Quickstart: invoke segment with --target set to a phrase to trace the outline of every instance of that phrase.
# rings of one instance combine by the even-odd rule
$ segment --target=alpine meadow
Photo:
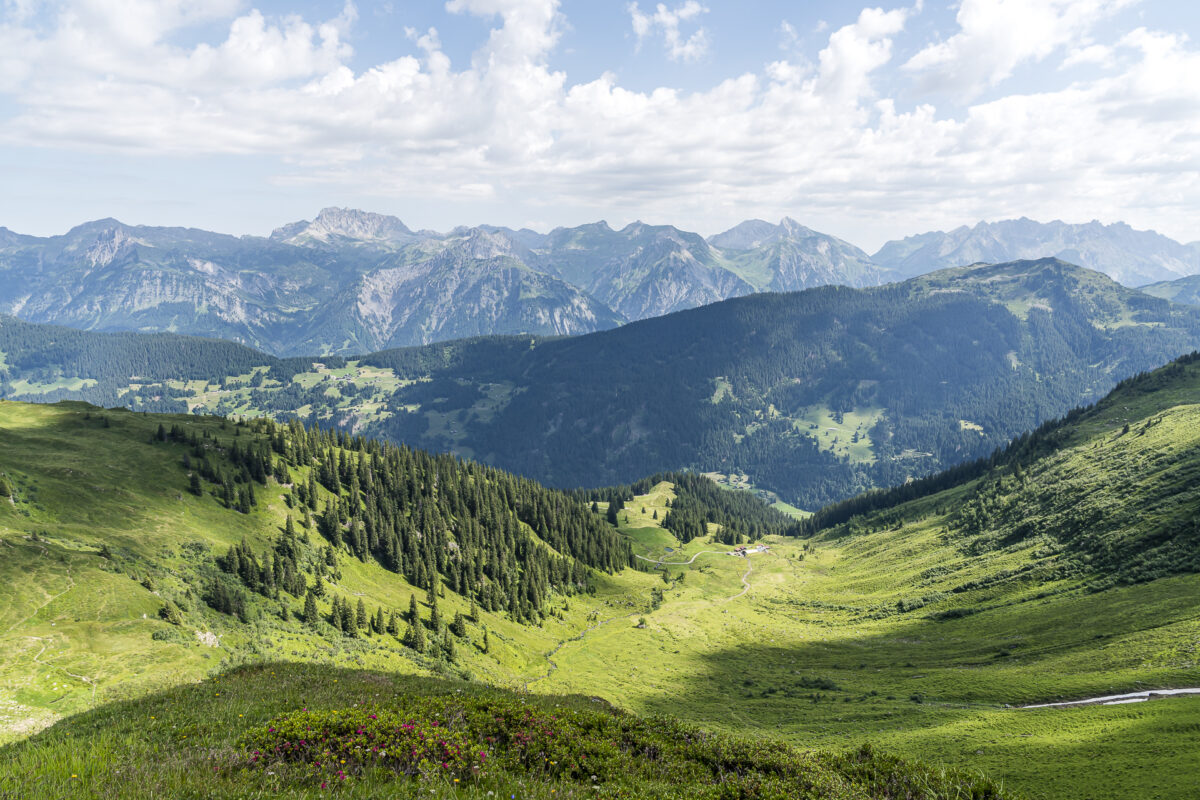
[[[452,0],[417,3],[49,0],[0,4],[0,772],[0,800],[322,798],[782,800],[1190,800],[1200,796],[1200,168],[1199,16],[1183,0],[884,0],[876,5],[677,0],[609,4],[564,0]]]

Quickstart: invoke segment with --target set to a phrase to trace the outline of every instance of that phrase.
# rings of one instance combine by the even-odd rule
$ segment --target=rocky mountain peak
[[[99,232],[94,241],[85,251],[84,257],[92,267],[105,266],[140,242],[133,237],[129,236],[125,228],[118,223],[119,227],[115,227]]]
[[[397,217],[347,208],[330,207],[321,210],[315,219],[310,222],[302,221],[283,226],[272,232],[271,239],[286,241],[305,239],[326,242],[337,237],[367,241],[398,241],[413,236],[412,231]]]

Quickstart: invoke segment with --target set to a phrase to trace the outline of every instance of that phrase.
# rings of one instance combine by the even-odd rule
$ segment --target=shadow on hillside
[[[702,713],[707,706],[728,717],[716,722],[769,730],[817,725],[851,732],[862,724],[888,724],[899,716],[908,725],[937,725],[966,708],[987,708],[1084,697],[1138,687],[1130,684],[1131,672],[1150,686],[1186,683],[1188,670],[1163,666],[1140,669],[1137,654],[1149,647],[1170,650],[1169,640],[1157,640],[1155,630],[1194,618],[1197,576],[1187,576],[1098,593],[1045,598],[952,620],[895,617],[860,635],[846,626],[813,627],[814,637],[801,642],[775,643],[748,621],[749,642],[698,655],[670,686],[640,693],[639,707],[658,713]],[[1122,640],[1136,635],[1138,641],[1128,644]]]

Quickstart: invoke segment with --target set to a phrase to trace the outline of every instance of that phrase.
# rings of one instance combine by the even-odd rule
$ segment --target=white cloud
[[[780,50],[791,50],[799,45],[800,41],[800,35],[794,26],[786,20],[782,20],[779,27],[780,39]]]
[[[0,25],[0,91],[16,114],[0,121],[0,145],[149,154],[243,154],[286,158],[280,183],[403,198],[430,198],[511,210],[511,223],[532,218],[639,217],[672,221],[710,230],[743,217],[792,214],[871,246],[885,235],[1002,216],[1112,220],[1192,234],[1200,201],[1200,102],[1193,77],[1200,73],[1200,53],[1184,36],[1139,29],[1102,44],[1059,35],[1066,58],[1100,44],[1113,50],[1101,76],[967,106],[950,116],[927,103],[906,104],[883,93],[878,80],[912,11],[864,10],[854,22],[832,32],[815,65],[789,58],[696,92],[667,87],[633,92],[610,74],[576,85],[548,65],[562,22],[555,0],[453,0],[449,10],[496,20],[469,66],[453,69],[434,30],[412,33],[419,52],[360,70],[350,69],[344,22],[270,18],[232,2],[217,16],[213,3],[87,2],[56,5],[52,25],[34,26],[8,16]],[[187,48],[170,43],[200,16],[225,22],[223,36]],[[935,66],[949,73],[958,68],[948,53]],[[958,53],[969,66],[975,55]]]
[[[886,64],[891,58],[892,37],[902,30],[909,13],[905,8],[885,12],[878,8],[869,8],[862,11],[855,23],[840,28],[830,36],[828,46],[819,53],[820,74],[818,89],[840,100],[852,100],[871,93],[869,77],[871,72]]]
[[[1088,46],[1078,47],[1072,50],[1062,62],[1062,67],[1067,68],[1074,66],[1089,64],[1104,65],[1110,63],[1113,57],[1113,48],[1105,45],[1093,44]]]
[[[671,9],[662,3],[657,4],[654,14],[642,13],[637,2],[631,2],[627,7],[634,32],[639,42],[652,35],[656,29],[661,32],[664,46],[669,57],[674,61],[693,62],[702,57],[707,51],[709,44],[707,31],[701,26],[685,38],[680,29],[681,23],[691,21],[710,10],[695,0],[687,0]]]
[[[916,54],[904,65],[904,69],[923,75],[925,87],[955,92],[970,98],[1008,78],[1019,64],[1031,61],[1040,61],[1064,46],[1078,44],[1095,24],[1138,0],[962,0],[956,19],[961,30],[943,41],[927,46]]]

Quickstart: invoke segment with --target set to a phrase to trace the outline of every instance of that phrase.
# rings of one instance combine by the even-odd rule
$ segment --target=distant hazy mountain
[[[883,277],[855,247],[785,220],[778,227],[753,221],[717,238],[721,247],[674,227],[634,223],[616,232],[603,222],[545,233],[491,226],[459,227],[446,234],[412,230],[396,217],[329,207],[312,219],[281,226],[268,238],[231,236],[193,229],[129,226],[110,218],[78,226],[62,236],[37,238],[0,228],[0,311],[29,320],[97,330],[165,331],[231,339],[277,354],[364,352],[478,335],[505,334],[574,335],[756,292],[838,283],[860,286],[879,283]]]
[[[1042,223],[1023,218],[992,223],[982,222],[970,228],[964,226],[949,232],[930,232],[887,243],[872,257],[875,263],[910,277],[944,267],[984,263],[998,263],[1021,259],[1053,257],[1099,271],[1128,286],[1138,286],[1158,281],[1165,281],[1200,272],[1200,248],[1182,244],[1152,231],[1138,231],[1123,223],[1104,225],[1095,221],[1085,224],[1069,224],[1058,221]]]
[[[536,251],[537,262],[545,269],[582,288],[630,320],[647,318],[754,292],[755,287],[730,270],[721,258],[698,234],[682,231],[672,226],[651,226],[637,221],[616,232],[603,222],[572,228],[562,228],[554,230]]]
[[[349,209],[325,208],[313,221],[299,221],[276,229],[271,235],[270,239],[299,245],[319,243],[328,245],[339,241],[388,244],[404,242],[419,238],[396,217]]]
[[[544,241],[529,243],[545,268],[595,296],[630,320],[643,319],[760,291],[787,291],[833,284],[857,287],[877,285],[887,280],[891,274],[873,265],[865,252],[839,239],[809,229],[786,217],[778,226],[755,219],[707,239],[671,226],[652,226],[637,221],[616,232],[604,222],[554,230]]]
[[[785,218],[776,226],[761,220],[750,220],[708,239],[708,244],[721,249],[735,271],[759,290],[792,291],[824,285],[839,284],[858,288],[876,285],[899,278],[898,274],[876,265],[864,251],[838,238],[814,231],[789,218]]]
[[[1191,275],[1177,280],[1155,283],[1141,287],[1141,291],[1154,296],[1159,297],[1178,303],[1193,305],[1200,305],[1200,275]]]

